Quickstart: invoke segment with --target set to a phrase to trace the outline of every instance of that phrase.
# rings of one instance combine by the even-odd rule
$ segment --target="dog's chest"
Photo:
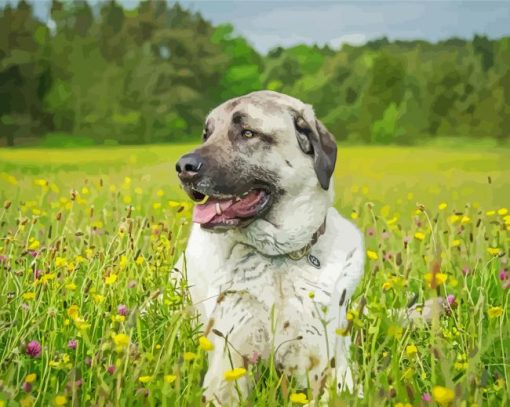
[[[310,298],[314,298],[323,305],[329,304],[331,300],[331,285],[323,279],[323,273],[328,267],[327,261],[312,254],[296,261],[285,256],[269,257],[260,254],[247,246],[240,245],[235,247],[230,256],[221,268],[222,277],[219,281],[218,291],[241,291],[249,293],[256,298],[267,307],[288,308],[286,307],[301,308],[306,304],[310,304]]]

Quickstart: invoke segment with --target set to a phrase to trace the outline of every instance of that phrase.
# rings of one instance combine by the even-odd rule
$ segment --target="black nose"
[[[203,166],[203,161],[199,154],[195,153],[191,153],[185,155],[180,158],[176,165],[176,170],[180,178],[184,180],[194,178],[199,172]]]

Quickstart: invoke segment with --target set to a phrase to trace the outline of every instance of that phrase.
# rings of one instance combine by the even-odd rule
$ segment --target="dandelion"
[[[27,383],[32,383],[37,379],[37,375],[35,373],[31,373],[26,376],[24,381]]]
[[[448,278],[448,275],[443,273],[435,273],[433,276],[433,273],[426,273],[425,276],[425,280],[432,286],[433,284],[438,285],[440,285],[445,284]]]
[[[455,395],[454,391],[446,387],[440,386],[434,386],[432,389],[432,396],[434,400],[435,401],[441,406],[446,406],[450,404],[454,399]]]
[[[57,395],[54,400],[54,404],[57,406],[65,406],[67,403],[67,397],[64,395]]]
[[[406,348],[406,354],[410,357],[415,356],[418,352],[418,350],[416,346],[414,345],[408,345]]]
[[[233,369],[225,372],[224,375],[225,380],[230,382],[238,379],[242,377],[246,374],[246,369],[244,368],[235,368]]]
[[[138,378],[139,382],[144,383],[144,384],[150,382],[152,380],[152,376],[147,375],[145,376],[141,376]]]
[[[26,352],[30,357],[35,358],[39,356],[41,354],[42,348],[41,344],[37,341],[33,341],[29,342],[26,347]]]
[[[164,382],[169,384],[173,383],[176,379],[177,377],[176,375],[168,374],[169,375],[164,375]]]
[[[414,235],[414,236],[416,239],[421,241],[424,240],[425,236],[426,235],[422,232],[416,232]]]
[[[367,256],[370,260],[374,260],[374,261],[378,259],[378,255],[377,252],[369,250],[367,250]]]
[[[306,394],[304,393],[292,393],[290,396],[290,400],[292,403],[301,404],[305,404],[309,403],[309,401]]]
[[[79,310],[78,305],[72,305],[68,308],[67,313],[67,315],[73,320],[79,317]]]
[[[124,334],[120,333],[122,334],[114,334],[112,338],[114,343],[116,347],[116,351],[119,352],[128,347],[130,343],[130,338],[128,335]]]
[[[498,306],[494,307],[489,308],[487,312],[489,319],[492,319],[497,318],[503,315],[504,313],[504,311],[502,307]]]
[[[35,297],[35,293],[33,292],[27,292],[22,295],[22,298],[27,301],[33,300]]]
[[[202,350],[207,351],[212,351],[214,348],[214,346],[208,338],[204,336],[201,336],[199,339],[199,346]]]
[[[71,282],[71,283],[66,284],[65,287],[67,289],[71,291],[77,290],[75,289],[77,288],[76,284],[75,284]]]
[[[117,280],[118,277],[117,274],[113,273],[111,274],[105,278],[105,283],[106,285],[110,285],[114,284]]]
[[[469,216],[464,215],[463,217],[462,215],[461,222],[463,224],[465,224],[470,222],[471,220]]]
[[[443,202],[439,204],[438,207],[439,210],[443,210],[447,208],[448,204],[447,206],[447,203]]]
[[[195,353],[191,352],[185,352],[183,355],[184,362],[185,361],[191,361],[195,359],[196,359],[197,355]]]
[[[501,208],[497,210],[498,215],[504,216],[504,215],[508,214],[508,209],[506,208]]]
[[[498,256],[500,254],[501,250],[502,249],[492,247],[488,247],[490,248],[487,248],[487,252],[492,255],[494,256]]]

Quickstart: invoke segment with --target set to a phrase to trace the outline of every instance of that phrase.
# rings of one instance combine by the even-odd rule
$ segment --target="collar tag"
[[[307,258],[308,262],[309,263],[314,267],[318,269],[319,269],[321,265],[319,259],[315,256],[311,254],[308,254]]]

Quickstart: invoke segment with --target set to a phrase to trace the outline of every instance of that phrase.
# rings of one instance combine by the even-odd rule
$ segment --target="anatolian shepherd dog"
[[[259,91],[227,101],[215,108],[206,119],[201,146],[180,158],[175,167],[184,189],[196,203],[193,214],[194,223],[186,250],[176,267],[187,275],[193,302],[200,312],[206,335],[215,347],[209,354],[209,366],[203,383],[205,400],[225,405],[239,404],[237,385],[242,397],[250,390],[250,378],[246,374],[234,382],[225,380],[225,372],[237,368],[244,368],[258,358],[274,357],[275,366],[282,372],[294,375],[304,388],[310,383],[316,398],[327,380],[335,380],[339,389],[353,389],[353,380],[349,364],[350,337],[339,335],[338,330],[347,328],[346,307],[363,273],[364,252],[362,236],[356,227],[340,215],[333,207],[333,174],[337,156],[335,139],[315,116],[312,107],[290,96],[270,91]]]

